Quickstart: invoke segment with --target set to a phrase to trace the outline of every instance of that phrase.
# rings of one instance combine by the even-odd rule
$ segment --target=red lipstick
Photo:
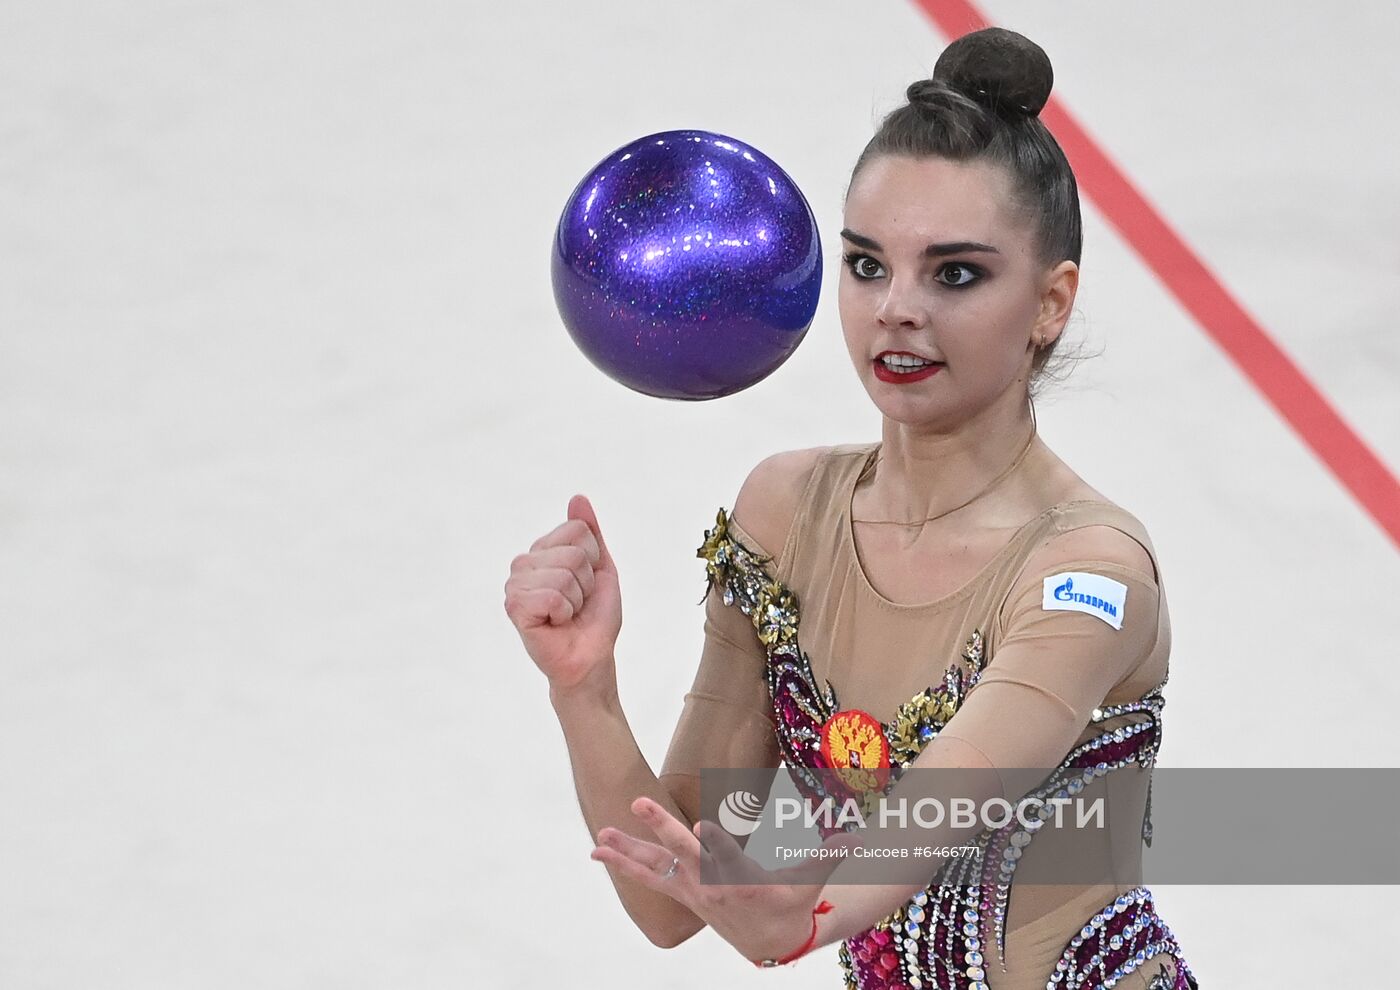
[[[943,368],[944,364],[939,363],[931,364],[919,370],[906,372],[897,372],[888,368],[882,360],[877,358],[873,362],[875,376],[881,381],[897,384],[906,384],[924,380],[931,377]]]

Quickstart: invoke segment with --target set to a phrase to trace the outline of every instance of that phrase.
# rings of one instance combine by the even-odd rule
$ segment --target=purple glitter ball
[[[714,399],[738,392],[766,378],[790,356],[806,334],[817,308],[822,271],[821,245],[815,217],[793,180],[764,154],[736,139],[698,129],[651,134],[621,147],[597,164],[575,188],[560,217],[552,249],[552,281],[557,308],[574,342],[594,365],[624,386],[649,396],[680,400]]]

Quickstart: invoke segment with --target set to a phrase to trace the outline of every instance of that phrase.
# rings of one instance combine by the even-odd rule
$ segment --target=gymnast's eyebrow
[[[958,242],[937,243],[928,245],[923,252],[923,257],[936,257],[953,254],[976,252],[1000,253],[995,247],[972,241],[956,241]],[[844,228],[839,236],[869,250],[884,252],[883,248],[874,240]]]

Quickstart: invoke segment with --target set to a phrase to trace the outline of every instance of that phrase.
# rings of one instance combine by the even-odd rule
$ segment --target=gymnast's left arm
[[[1027,768],[1042,768],[1041,777],[1065,758],[1091,720],[1091,714],[1152,652],[1157,636],[1160,593],[1150,555],[1134,538],[1108,526],[1083,527],[1051,537],[1028,560],[1002,606],[1004,635],[975,686],[954,715],[911,765],[912,769],[963,768],[986,772],[957,774],[905,774],[888,792],[883,801],[909,807],[922,796],[945,802],[968,797],[979,809],[986,799],[1003,798],[1014,802],[1039,782],[1028,778]],[[873,874],[870,858],[847,857],[828,877],[817,903],[825,901],[832,906],[818,918],[815,948],[851,937],[873,926],[925,888],[949,858],[936,857],[918,860],[921,876],[909,876],[907,882],[873,884],[852,881]],[[984,827],[977,825],[920,829],[919,845],[966,846]],[[908,845],[907,834],[878,827],[878,811],[866,817],[867,825],[854,834],[865,846]],[[1095,575],[1103,581],[1079,578],[1080,588],[1103,593],[1074,596],[1074,575]],[[959,794],[947,793],[943,783],[956,776]],[[911,872],[907,865],[899,873],[901,882]]]

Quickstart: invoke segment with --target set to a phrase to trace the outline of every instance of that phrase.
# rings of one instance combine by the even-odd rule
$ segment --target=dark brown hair
[[[983,161],[1002,166],[1011,178],[1013,212],[1031,225],[1035,235],[1038,258],[1047,268],[1067,259],[1079,265],[1082,251],[1082,221],[1076,180],[1062,149],[1038,116],[1049,96],[1054,80],[1049,58],[1038,45],[1016,32],[994,27],[964,35],[948,45],[937,61],[931,78],[910,83],[905,94],[909,102],[887,114],[855,164],[846,192],[867,162],[879,156],[938,157],[960,162]],[[1032,390],[1064,336],[1063,332],[1052,344],[1036,351],[1031,368]]]

